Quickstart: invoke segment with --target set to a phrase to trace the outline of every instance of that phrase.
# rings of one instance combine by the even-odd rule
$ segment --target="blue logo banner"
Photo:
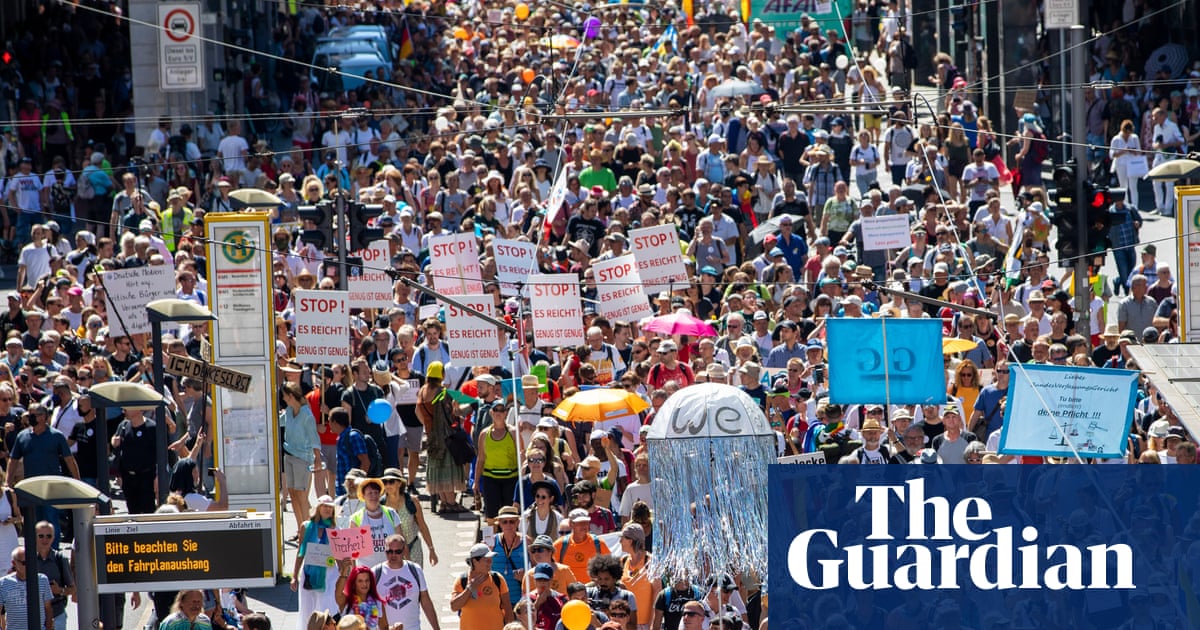
[[[1103,466],[1049,465],[770,466],[769,496],[789,498],[772,502],[769,515],[769,617],[772,628],[802,629],[1015,628],[1200,628],[1200,606],[1196,586],[1200,578],[1200,467],[1180,465]]]
[[[1137,389],[1137,372],[1103,368],[1024,364],[1011,370],[1009,393],[999,447],[1000,453],[1046,456],[1073,456],[1076,450],[1081,457],[1104,458],[1123,457],[1126,451],[1128,431],[1132,422]]]
[[[831,402],[842,404],[888,403],[895,404],[944,404],[947,398],[943,356],[941,350],[942,329],[940,321],[932,319],[856,318],[830,318],[825,321],[827,332],[830,393]]]

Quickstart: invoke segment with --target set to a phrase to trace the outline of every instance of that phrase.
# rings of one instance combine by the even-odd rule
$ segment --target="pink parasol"
[[[646,331],[670,335],[684,335],[700,337],[717,337],[718,333],[710,324],[694,316],[685,310],[680,310],[667,315],[650,318],[641,328]]]

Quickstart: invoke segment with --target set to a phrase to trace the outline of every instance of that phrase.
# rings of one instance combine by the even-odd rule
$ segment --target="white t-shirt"
[[[389,623],[402,623],[405,629],[418,629],[422,627],[420,621],[420,595],[428,590],[426,581],[421,568],[411,561],[405,561],[404,566],[398,569],[390,569],[385,562],[378,567],[377,595],[380,600],[386,602],[388,619]]]
[[[38,280],[51,273],[50,261],[52,247],[43,243],[40,247],[30,243],[23,247],[20,253],[19,264],[24,266],[26,271],[25,280],[26,284],[33,285]]]
[[[644,502],[653,510],[653,504],[650,484],[643,484],[636,482],[632,482],[626,489],[622,496],[618,513],[622,517],[630,517],[633,505],[639,500]]]
[[[361,525],[370,529],[373,552],[368,556],[359,558],[356,563],[362,566],[374,566],[386,561],[386,537],[396,533],[396,525],[399,521],[398,517],[389,520],[387,511],[391,509],[386,506],[381,506],[383,512],[378,518],[369,517],[364,508]]]
[[[984,201],[987,193],[992,187],[991,181],[999,179],[999,174],[995,165],[990,162],[985,161],[982,166],[978,166],[974,163],[967,165],[964,169],[961,177],[963,184],[969,187],[971,201]],[[980,177],[983,181],[975,181]]]
[[[246,164],[243,152],[249,152],[249,146],[246,140],[240,136],[234,135],[230,135],[221,140],[218,146],[217,152],[220,157],[224,159],[224,167],[226,172],[240,172],[246,170]],[[251,184],[254,182],[244,182],[243,183]]]

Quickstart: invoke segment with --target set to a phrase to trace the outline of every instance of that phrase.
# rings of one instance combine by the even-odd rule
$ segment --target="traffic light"
[[[0,61],[4,66],[8,66],[12,64],[15,59],[14,55],[8,50],[4,50],[0,55]]]
[[[384,231],[380,228],[368,227],[368,222],[383,213],[383,205],[375,204],[364,204],[357,202],[348,202],[346,210],[348,227],[349,251],[359,251],[367,248],[372,241],[384,238]]]
[[[1052,222],[1057,229],[1058,237],[1055,246],[1060,260],[1077,257],[1080,253],[1078,249],[1078,221],[1075,195],[1077,180],[1077,175],[1074,163],[1069,163],[1054,168],[1052,178],[1055,188],[1050,195],[1055,204],[1055,208],[1052,218]]]
[[[331,201],[322,201],[315,205],[303,205],[298,207],[298,215],[302,223],[302,229],[300,237],[301,241],[313,244],[317,249],[324,250],[331,240],[331,220],[334,209]]]
[[[1112,203],[1112,195],[1106,186],[1094,186],[1090,182],[1085,184],[1085,199],[1088,204],[1086,209],[1087,219],[1087,254],[1108,249],[1111,244],[1108,237],[1108,231],[1111,224],[1109,209]]]

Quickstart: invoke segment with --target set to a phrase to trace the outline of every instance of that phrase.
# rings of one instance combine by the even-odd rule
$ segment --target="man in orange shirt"
[[[498,573],[491,571],[492,559],[495,555],[486,544],[478,543],[472,547],[466,561],[469,568],[468,572],[455,580],[452,598],[450,602],[451,610],[461,614],[460,622],[462,627],[474,630],[501,630],[505,624],[514,620],[514,615],[505,579]]]
[[[550,583],[550,588],[559,593],[565,593],[567,588],[568,584],[575,581],[573,572],[569,566],[555,561],[555,542],[547,535],[538,535],[528,548],[533,563],[537,564],[544,563],[551,563],[555,568]],[[523,592],[529,587],[522,581]]]
[[[584,583],[589,582],[588,565],[591,559],[598,555],[611,553],[607,545],[596,536],[590,533],[591,517],[585,509],[576,508],[571,511],[568,516],[571,528],[571,533],[562,537],[554,544],[554,561],[568,566],[577,581]]]

